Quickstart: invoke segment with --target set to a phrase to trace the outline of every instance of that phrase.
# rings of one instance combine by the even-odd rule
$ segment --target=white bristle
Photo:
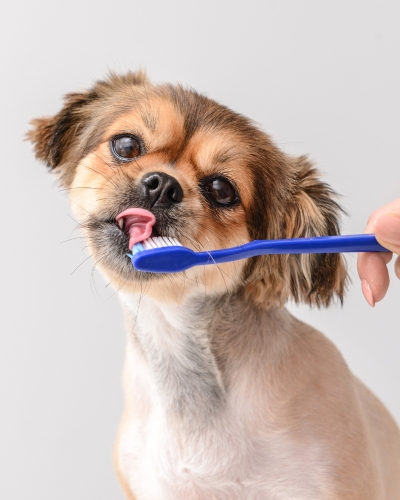
[[[152,248],[151,247],[149,243],[149,239],[148,239],[142,242],[143,247],[147,250]]]
[[[175,238],[163,237],[152,237],[154,238],[149,238],[141,242],[141,243],[145,250],[147,250],[155,248],[161,248],[169,246],[182,246],[180,242],[176,239]]]
[[[152,245],[152,248],[157,248],[158,246],[156,238],[149,238],[150,245]]]

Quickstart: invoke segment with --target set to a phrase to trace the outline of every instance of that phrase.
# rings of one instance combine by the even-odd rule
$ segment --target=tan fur
[[[63,109],[56,116],[34,120],[28,138],[34,143],[36,156],[56,172],[69,192],[74,213],[81,225],[97,266],[118,292],[125,312],[128,335],[124,377],[126,406],[116,444],[114,461],[123,490],[129,500],[242,500],[306,500],[394,500],[400,498],[400,432],[385,408],[350,372],[339,352],[323,335],[290,316],[282,306],[290,298],[323,307],[338,299],[342,301],[347,279],[345,264],[340,255],[271,255],[218,265],[195,267],[183,273],[158,277],[135,272],[126,257],[127,239],[114,222],[118,213],[133,206],[148,208],[140,193],[141,179],[148,173],[157,172],[171,175],[182,187],[184,198],[168,212],[154,211],[161,236],[177,237],[183,245],[198,251],[236,246],[255,239],[274,239],[338,234],[340,209],[332,192],[306,157],[292,158],[280,151],[264,133],[247,119],[205,97],[179,86],[152,85],[142,72],[111,76],[88,91],[67,95]],[[203,190],[205,181],[215,176],[230,180],[239,194],[240,201],[228,208],[214,205]],[[117,133],[139,136],[145,148],[143,156],[120,164],[114,157],[109,143]]]

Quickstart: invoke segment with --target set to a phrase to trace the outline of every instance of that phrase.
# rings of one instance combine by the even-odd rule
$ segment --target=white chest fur
[[[234,377],[224,376],[218,367],[211,345],[212,316],[205,303],[200,318],[191,316],[192,308],[164,307],[157,306],[149,299],[142,299],[139,310],[131,298],[124,297],[123,301],[135,333],[129,334],[125,373],[125,385],[127,407],[121,430],[118,458],[122,474],[138,499],[154,500],[247,499],[294,499],[317,498],[322,490],[321,474],[315,475],[316,468],[323,468],[319,450],[313,445],[299,447],[285,432],[277,432],[272,413],[264,416],[271,422],[258,429],[251,413],[262,397],[262,407],[268,407],[268,394],[257,390],[247,391],[247,378],[252,376],[252,370],[239,362],[236,367],[237,372]],[[302,479],[288,487],[290,478],[300,473]],[[303,461],[306,455],[312,456],[313,467]]]

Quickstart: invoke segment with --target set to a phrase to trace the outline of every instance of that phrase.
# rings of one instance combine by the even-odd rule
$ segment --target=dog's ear
[[[43,162],[52,170],[62,164],[65,159],[66,154],[84,126],[85,120],[84,108],[97,97],[93,91],[78,93],[70,93],[65,96],[63,107],[59,113],[52,117],[45,117],[32,120],[31,124],[32,127],[27,134],[27,139],[33,143],[36,158]]]
[[[339,222],[342,210],[335,200],[336,195],[328,185],[320,180],[317,171],[305,157],[300,157],[294,161],[295,183],[293,195],[286,214],[286,233],[285,237],[290,238],[337,235],[340,233]],[[288,261],[290,280],[290,293],[295,302],[304,301],[311,305],[328,306],[335,295],[342,302],[347,280],[347,273],[345,260],[341,254],[304,254],[289,256]]]
[[[297,302],[302,302],[318,306],[328,306],[335,296],[342,302],[347,280],[346,262],[341,254],[303,254],[301,255],[274,255],[262,257],[263,263],[255,263],[252,275],[262,279],[251,279],[247,287],[247,291],[255,301],[269,307],[275,304],[282,305],[290,298]],[[335,200],[335,194],[330,187],[319,179],[318,172],[305,156],[294,159],[288,159],[289,172],[291,188],[281,209],[281,213],[275,221],[268,220],[268,239],[309,237],[339,234],[339,221],[341,209]]]
[[[117,91],[124,87],[131,89],[132,86],[142,86],[149,83],[144,71],[140,70],[134,73],[130,72],[123,75],[110,73],[106,80],[97,82],[90,90],[77,93],[69,93],[64,98],[64,104],[60,112],[54,116],[35,119],[31,121],[31,128],[25,137],[33,143],[36,158],[45,163],[50,170],[58,169],[62,180],[68,186],[72,169],[62,168],[60,167],[67,162],[74,164],[79,158],[79,151],[74,150],[74,146],[78,147],[80,136],[91,117],[93,108],[97,101],[107,97],[113,89]]]

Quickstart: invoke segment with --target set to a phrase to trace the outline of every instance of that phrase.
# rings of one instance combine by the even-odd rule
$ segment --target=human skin
[[[357,268],[362,284],[362,290],[365,297],[370,306],[374,307],[376,303],[383,299],[388,289],[390,280],[387,267],[394,254],[398,256],[395,262],[395,274],[400,280],[400,198],[372,212],[369,218],[364,233],[374,233],[379,243],[390,251],[390,253],[360,253],[358,256]]]

